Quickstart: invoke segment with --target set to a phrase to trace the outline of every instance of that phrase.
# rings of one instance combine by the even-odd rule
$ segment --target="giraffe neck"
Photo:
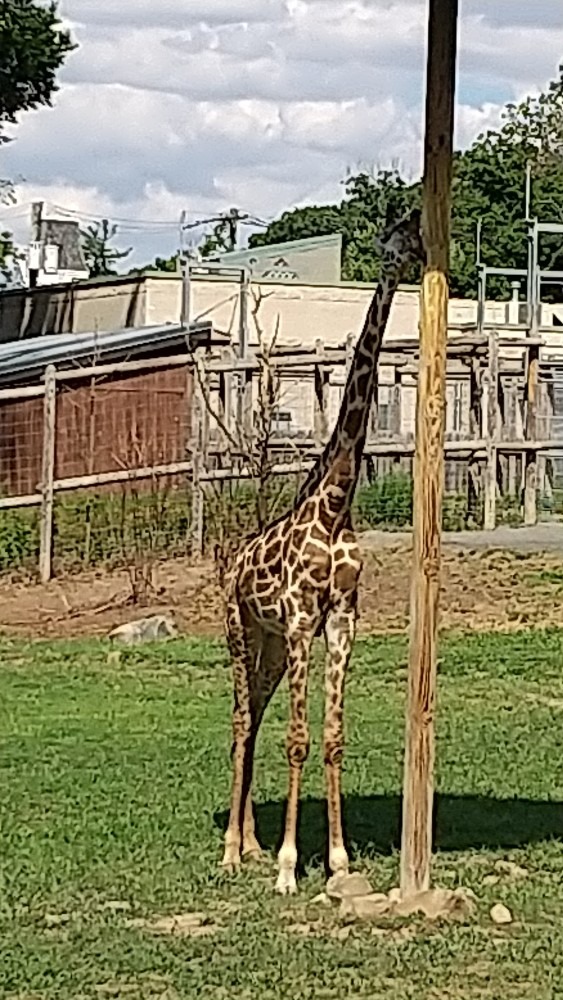
[[[379,283],[370,304],[348,376],[340,411],[336,426],[320,458],[299,491],[295,506],[299,506],[315,494],[323,493],[326,517],[340,520],[349,509],[360,470],[370,412],[377,381],[377,365],[384,333],[394,296],[401,276],[390,274]]]

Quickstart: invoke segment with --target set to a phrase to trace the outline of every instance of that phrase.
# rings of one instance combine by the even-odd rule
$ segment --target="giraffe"
[[[262,715],[286,670],[289,683],[290,709],[286,743],[289,779],[283,842],[278,855],[277,892],[284,894],[296,892],[296,829],[302,769],[309,752],[307,696],[309,654],[314,637],[324,632],[326,645],[324,751],[328,816],[328,868],[334,874],[348,871],[348,857],[343,839],[341,809],[341,772],[343,748],[343,702],[345,678],[355,636],[358,582],[362,564],[351,522],[350,509],[364,448],[368,420],[376,384],[378,355],[395,291],[409,264],[421,259],[420,214],[418,210],[392,228],[382,246],[382,278],[372,298],[351,365],[336,426],[319,459],[303,483],[292,509],[241,546],[226,585],[226,628],[233,670],[234,690],[231,805],[222,865],[231,870],[240,864],[241,857],[258,856],[261,850],[256,836],[251,791],[254,750]]]

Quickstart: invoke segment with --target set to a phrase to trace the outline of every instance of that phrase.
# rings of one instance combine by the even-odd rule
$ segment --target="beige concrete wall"
[[[318,336],[328,345],[342,344],[349,332],[359,333],[374,289],[371,285],[281,285],[277,283],[260,282],[251,284],[248,307],[250,342],[257,343],[256,323],[253,315],[258,297],[262,299],[257,314],[259,323],[266,335],[271,335],[279,327],[278,339],[285,344],[313,346]],[[218,330],[237,339],[240,322],[240,287],[237,281],[197,276],[192,279],[190,319],[210,319]],[[180,279],[172,276],[168,278],[147,278],[147,323],[179,322],[182,296]],[[396,294],[386,332],[386,339],[418,337],[419,295],[417,289],[400,289]],[[477,301],[454,299],[450,302],[449,315],[451,324],[475,323],[477,319]],[[502,324],[509,321],[509,302],[492,302],[486,305],[486,321]],[[563,321],[563,306],[543,306],[541,322],[552,325],[555,314]]]
[[[87,283],[0,294],[0,342],[52,332],[109,330],[131,325],[144,326],[179,322],[181,314],[182,280],[175,275],[147,276],[117,282]],[[261,282],[251,285],[248,303],[248,317],[251,344],[258,342],[256,319],[267,337],[279,328],[278,339],[285,344],[313,346],[318,337],[330,345],[341,344],[350,332],[359,334],[373,291],[373,286],[286,284]],[[192,280],[190,314],[192,320],[209,319],[218,330],[237,339],[240,325],[240,286],[236,280],[197,276]],[[419,297],[417,289],[400,289],[395,297],[385,339],[418,337]],[[452,324],[476,322],[477,302],[468,300],[451,299],[450,320]],[[486,311],[486,319],[500,324],[508,320],[508,302],[489,302]],[[542,318],[543,323],[552,323],[555,314],[563,322],[563,306],[544,306]],[[563,341],[563,334],[547,335],[548,342],[558,344]]]
[[[256,320],[266,335],[271,336],[279,327],[278,340],[285,344],[312,345],[318,336],[327,344],[340,344],[350,332],[359,332],[373,293],[372,286],[324,285],[281,285],[277,283],[260,282],[251,284],[248,302],[248,317],[251,343],[256,343],[258,338]],[[240,325],[240,287],[237,281],[196,277],[191,281],[190,300],[190,316],[192,320],[209,319],[218,330],[237,338]],[[147,319],[150,324],[179,321],[181,306],[181,281],[177,278],[166,279],[147,277]],[[409,335],[416,336],[418,319],[418,293],[409,291],[398,291],[391,314],[387,335],[392,337]]]

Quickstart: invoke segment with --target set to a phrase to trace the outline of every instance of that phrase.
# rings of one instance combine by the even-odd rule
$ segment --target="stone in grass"
[[[331,901],[329,897],[326,892],[322,892],[310,900],[312,905],[316,905],[331,906]]]
[[[507,925],[513,923],[513,917],[511,911],[503,903],[497,903],[490,909],[490,915],[493,922],[498,925]]]
[[[371,895],[373,890],[369,882],[366,877],[359,873],[338,873],[329,879],[326,886],[326,894],[333,900],[339,900],[356,897]]]
[[[341,900],[339,912],[340,916],[346,919],[366,921],[371,921],[378,920],[383,917],[390,915],[390,905],[388,897],[384,894],[380,893],[371,893],[364,896],[352,896]]]
[[[470,915],[473,911],[475,906],[474,894],[467,890],[460,888],[453,890],[436,888],[414,894],[413,896],[397,900],[393,905],[393,916],[405,917],[420,913],[430,920],[436,920],[444,918],[463,919]]]
[[[177,636],[177,628],[172,619],[164,615],[153,616],[126,623],[114,629],[109,635],[110,641],[128,645],[135,645],[150,642],[169,639]]]
[[[387,895],[376,893],[359,896],[352,895],[341,899],[340,915],[351,920],[377,921],[383,918],[406,918],[414,915],[421,914],[430,920],[447,919],[465,920],[473,911],[475,906],[475,898],[471,890],[459,889],[454,890],[434,889],[417,893],[411,896],[403,898],[398,890],[393,890]]]
[[[495,871],[507,876],[515,880],[521,880],[527,878],[528,874],[529,874],[527,869],[513,862],[499,858],[494,865]]]
[[[201,937],[213,935],[219,928],[205,913],[186,912],[177,914],[156,917],[151,920],[139,919],[133,919],[126,922],[129,927],[147,931],[155,935],[167,935],[179,937]]]

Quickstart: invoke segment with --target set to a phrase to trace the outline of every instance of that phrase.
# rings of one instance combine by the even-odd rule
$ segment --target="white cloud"
[[[420,167],[426,0],[121,0],[61,0],[62,10],[80,44],[61,74],[62,86],[54,107],[25,115],[15,131],[16,141],[3,149],[3,172],[27,179],[21,187],[22,200],[37,196],[89,213],[125,218],[170,221],[185,208],[197,215],[235,205],[264,217],[294,204],[337,197],[348,165],[397,162],[413,177]],[[559,0],[539,0],[526,4],[510,0],[464,0],[461,30],[460,98],[456,121],[458,144],[467,145],[481,130],[497,123],[502,103],[544,85],[555,72],[563,49],[563,6]],[[164,234],[142,235],[139,259],[174,246],[174,225]]]

